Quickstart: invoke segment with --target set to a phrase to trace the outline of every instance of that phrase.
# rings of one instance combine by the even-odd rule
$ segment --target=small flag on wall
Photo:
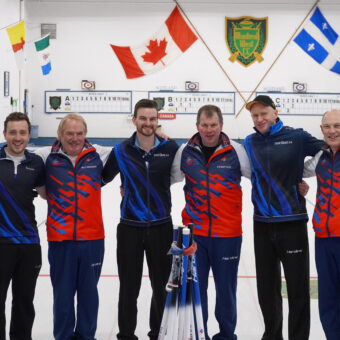
[[[24,64],[24,56],[25,34],[25,28],[24,19],[17,24],[6,29],[15,56],[18,69],[22,69]]]
[[[152,37],[142,44],[134,47],[126,46],[122,46],[110,45],[117,56],[124,69],[127,78],[136,78],[161,70],[177,58],[183,53],[198,39],[190,28],[176,6],[170,15],[157,33]]]
[[[51,70],[50,51],[50,46],[49,39],[50,41],[50,36],[49,34],[44,37],[34,42],[35,46],[39,59],[43,75],[47,75],[49,74]]]
[[[317,6],[312,15],[298,35],[295,37],[294,41],[308,54],[317,62],[330,71],[340,74],[340,39],[338,34],[333,29],[323,15]]]

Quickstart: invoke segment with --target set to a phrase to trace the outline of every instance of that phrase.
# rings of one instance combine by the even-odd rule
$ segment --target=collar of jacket
[[[254,127],[255,132],[263,136],[267,136],[272,135],[278,132],[283,126],[283,122],[279,119],[281,118],[277,118],[276,123],[270,126],[269,131],[263,134],[260,132]]]
[[[137,132],[134,132],[132,136],[128,139],[128,143],[132,146],[136,147],[136,138]],[[156,134],[155,133],[155,138],[157,138],[159,142],[160,143],[156,146],[158,147],[166,143],[168,141],[166,140],[165,139],[161,137]],[[153,149],[156,147],[154,146],[152,149]]]
[[[335,153],[332,150],[329,145],[325,144],[322,148],[322,151],[327,154],[333,157],[339,153],[340,149],[340,146]]]
[[[51,148],[51,153],[59,153],[61,149],[61,143],[57,138],[56,140],[53,144]],[[83,150],[84,152],[84,149],[87,150],[94,148],[90,142],[89,142],[86,138],[85,141]]]
[[[6,158],[7,158],[7,155],[5,151],[5,147],[8,145],[6,144],[2,146],[0,150],[0,157],[1,159]],[[28,152],[26,148],[24,151],[25,159],[21,162],[25,162],[29,161],[32,157],[32,155],[29,151]]]
[[[220,148],[225,148],[231,146],[229,138],[224,132],[221,132],[220,135],[218,146],[222,147]],[[201,138],[198,132],[192,136],[188,142],[188,146],[189,145],[193,147],[199,147]]]

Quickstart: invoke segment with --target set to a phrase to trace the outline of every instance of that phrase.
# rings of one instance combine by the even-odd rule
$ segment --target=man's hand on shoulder
[[[170,140],[171,138],[162,132],[160,131],[156,131],[156,135],[166,140]]]

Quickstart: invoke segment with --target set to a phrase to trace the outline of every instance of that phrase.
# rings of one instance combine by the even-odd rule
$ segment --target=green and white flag
[[[49,74],[51,70],[50,53],[50,46],[49,39],[50,41],[50,36],[49,34],[47,35],[41,39],[34,42],[35,46],[37,52],[39,57],[40,63],[42,69],[43,75],[45,75]]]

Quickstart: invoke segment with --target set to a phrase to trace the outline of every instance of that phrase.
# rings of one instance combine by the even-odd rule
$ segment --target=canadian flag
[[[192,45],[197,39],[197,37],[190,28],[181,14],[177,6],[176,6],[165,22],[156,34],[150,39],[141,45],[132,47],[128,46],[121,46],[111,45],[119,60],[124,69],[127,78],[137,78],[160,70],[176,59]]]

